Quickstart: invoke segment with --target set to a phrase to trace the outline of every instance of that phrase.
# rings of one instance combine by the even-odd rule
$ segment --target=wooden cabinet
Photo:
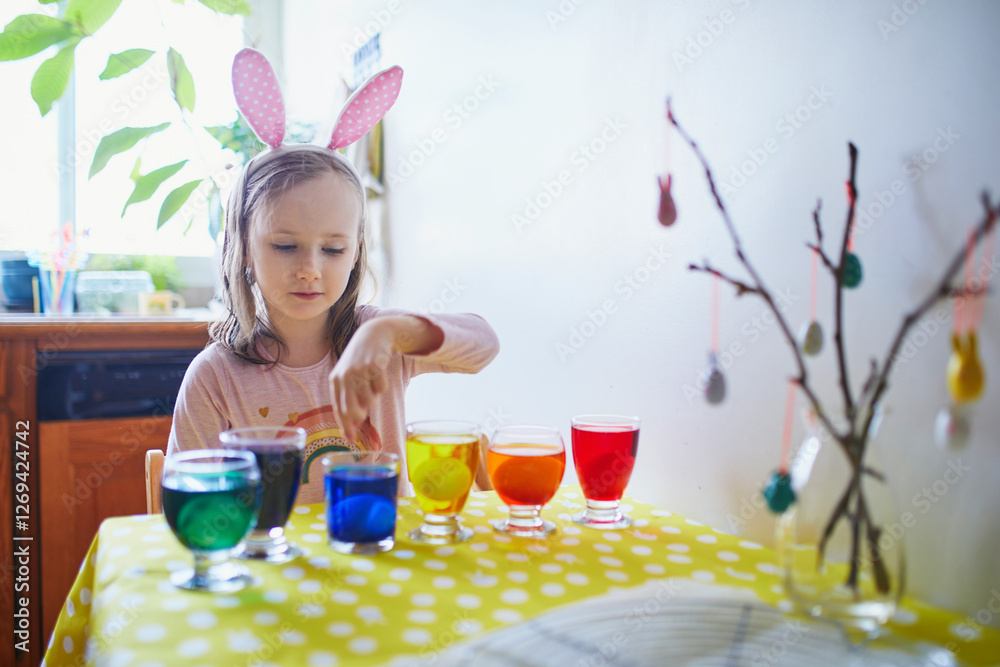
[[[15,640],[0,649],[0,665],[39,665],[55,622],[100,522],[110,516],[145,513],[144,458],[147,449],[165,449],[170,427],[170,415],[95,420],[39,422],[36,417],[38,371],[63,350],[198,349],[207,344],[207,322],[169,318],[129,319],[86,319],[31,316],[0,316],[0,512],[4,518],[0,525],[0,633]],[[15,619],[15,611],[23,607],[28,615]],[[25,634],[14,634],[22,626]]]

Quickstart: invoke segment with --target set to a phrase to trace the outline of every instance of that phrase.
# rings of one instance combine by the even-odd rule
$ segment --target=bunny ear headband
[[[238,107],[259,139],[274,150],[282,145],[285,132],[285,106],[272,66],[263,54],[251,48],[244,48],[235,56],[232,71],[233,88]],[[374,127],[393,105],[399,93],[403,72],[399,66],[393,66],[370,77],[351,95],[337,117],[328,148],[337,149],[345,147],[358,140]]]

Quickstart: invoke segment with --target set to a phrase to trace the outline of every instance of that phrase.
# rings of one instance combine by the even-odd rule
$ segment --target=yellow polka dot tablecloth
[[[102,665],[154,667],[188,664],[209,667],[247,666],[430,665],[467,643],[510,629],[572,604],[600,602],[601,596],[678,579],[708,587],[733,587],[748,591],[775,613],[790,611],[772,551],[629,497],[622,502],[636,524],[625,531],[598,531],[577,527],[569,518],[584,502],[577,487],[563,487],[542,515],[556,522],[558,530],[546,540],[523,540],[495,533],[487,521],[507,515],[495,493],[472,493],[461,516],[475,534],[470,542],[448,547],[418,546],[406,534],[422,522],[413,499],[400,499],[395,549],[374,557],[341,555],[327,545],[324,505],[296,506],[286,534],[306,555],[287,564],[246,563],[255,578],[253,586],[234,594],[208,594],[176,590],[168,581],[170,571],[191,566],[193,558],[175,539],[161,514],[107,519],[101,526],[56,624],[43,665]],[[908,600],[889,627],[889,634],[903,641],[918,641],[948,648],[965,665],[990,665],[1000,661],[1000,634],[957,616]]]

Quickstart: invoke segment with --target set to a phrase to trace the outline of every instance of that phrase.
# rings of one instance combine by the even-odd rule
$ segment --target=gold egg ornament
[[[953,334],[952,339],[953,352],[949,360],[947,371],[947,385],[952,398],[957,403],[973,402],[981,396],[985,387],[985,378],[983,368],[978,356],[977,338],[975,331],[970,331],[964,339],[957,333]]]

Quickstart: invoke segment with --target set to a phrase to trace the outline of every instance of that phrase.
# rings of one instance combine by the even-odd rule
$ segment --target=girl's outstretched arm
[[[335,417],[342,427],[345,438],[353,442],[370,409],[389,385],[388,369],[394,353],[424,355],[439,349],[444,341],[444,333],[439,327],[419,316],[399,314],[372,318],[360,325],[330,374],[331,403]]]

